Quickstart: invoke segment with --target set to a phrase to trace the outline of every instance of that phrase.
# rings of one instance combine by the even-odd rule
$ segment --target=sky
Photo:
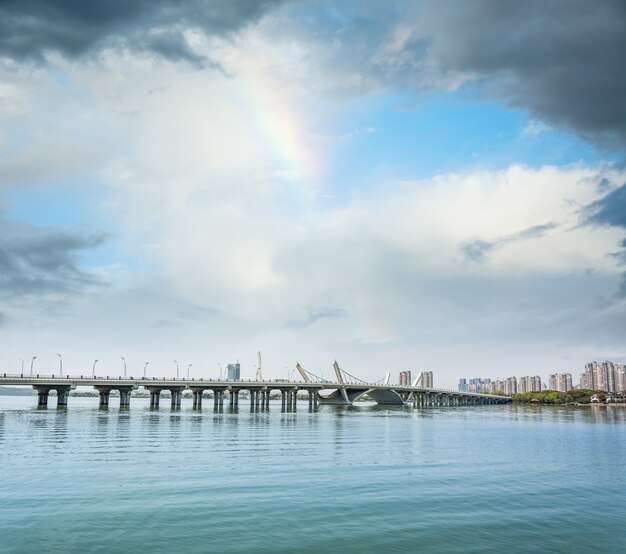
[[[626,71],[626,6],[621,0],[437,1],[210,0],[152,1],[6,0],[0,4],[0,365],[5,373],[28,371],[35,355],[34,372],[54,373],[62,355],[65,372],[89,375],[97,358],[97,374],[120,375],[124,356],[129,373],[139,377],[148,361],[148,376],[170,376],[189,367],[191,377],[217,377],[221,366],[240,360],[243,378],[254,378],[258,350],[262,352],[264,378],[290,377],[296,364],[330,379],[334,359],[348,372],[369,381],[404,370],[433,372],[437,387],[454,387],[460,377],[499,377],[572,372],[575,382],[588,361],[626,361]]]

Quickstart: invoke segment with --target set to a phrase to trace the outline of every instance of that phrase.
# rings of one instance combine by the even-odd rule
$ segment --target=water
[[[236,413],[214,413],[211,405],[196,413],[187,399],[178,413],[162,406],[159,411],[150,411],[146,400],[134,398],[130,411],[98,410],[96,398],[71,398],[68,410],[36,410],[36,397],[0,397],[0,553],[56,552],[71,553],[99,552],[240,553],[261,552],[343,553],[392,552],[476,553],[493,552],[626,552],[626,407],[563,408],[499,406],[420,410],[369,406],[346,408],[323,407],[311,414],[303,403],[296,413],[283,413],[273,402],[269,412],[252,413],[245,406]]]

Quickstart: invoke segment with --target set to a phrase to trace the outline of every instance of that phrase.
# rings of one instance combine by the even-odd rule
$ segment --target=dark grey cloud
[[[80,56],[107,46],[120,46],[137,50],[148,50],[174,60],[184,59],[197,64],[203,61],[192,51],[183,35],[184,30],[191,28],[200,29],[207,33],[222,35],[230,33],[257,19],[268,9],[283,0],[189,0],[185,1],[165,0],[5,0],[0,3],[0,55],[20,60],[42,60],[45,50],[57,51],[70,58]]]
[[[315,310],[309,310],[308,315],[304,320],[293,320],[285,323],[284,327],[289,328],[304,328],[312,325],[322,319],[336,319],[345,317],[349,314],[345,310],[337,308],[325,308],[327,309]]]
[[[515,242],[534,238],[538,238],[559,226],[554,221],[549,223],[533,226],[515,233],[498,238],[490,242],[478,239],[461,244],[459,248],[463,254],[466,261],[477,263],[482,263],[486,261],[490,252],[508,245]]]
[[[80,266],[80,253],[99,247],[107,238],[103,235],[87,236],[53,228],[37,227],[21,223],[0,222],[0,296],[35,295],[43,295],[49,293],[76,293],[88,286],[100,283],[93,275]]]
[[[626,141],[626,74],[624,70],[624,53],[626,49],[626,3],[621,0],[530,0],[523,2],[492,0],[465,1],[455,0],[449,2],[427,2],[422,15],[421,26],[430,36],[429,54],[442,69],[476,73],[479,77],[492,79],[488,86],[494,93],[507,98],[511,105],[527,109],[535,117],[557,127],[565,127],[593,140],[619,141],[623,145]]]

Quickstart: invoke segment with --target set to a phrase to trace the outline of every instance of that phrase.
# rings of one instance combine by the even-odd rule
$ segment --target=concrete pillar
[[[255,396],[255,406],[257,411],[260,405],[260,399],[261,391],[256,391]]]
[[[66,407],[68,403],[69,394],[70,390],[70,386],[66,387],[61,387],[57,388],[57,407]]]
[[[286,391],[283,389],[280,390],[281,396],[281,410],[284,411],[286,406]]]
[[[296,388],[293,392],[292,405],[292,409],[295,410],[296,410],[297,404],[297,394],[298,390]]]
[[[202,400],[203,390],[199,390],[195,389],[197,390],[193,390],[193,409],[199,410],[202,406]]]
[[[120,390],[120,408],[123,409],[128,409],[130,406],[131,390],[129,389],[125,389],[127,390]]]
[[[232,389],[229,392],[229,408],[232,409],[234,408],[234,393]]]
[[[238,408],[238,403],[239,395],[240,391],[239,390],[235,390],[234,392],[233,390],[234,396],[234,404],[235,408]]]
[[[310,411],[313,407],[313,391],[309,390],[308,393],[308,399],[309,409]]]
[[[108,407],[109,403],[110,394],[111,390],[109,390],[103,389],[99,390],[99,407],[104,408]]]
[[[266,410],[269,410],[270,398],[270,390],[269,388],[266,392],[265,402],[265,406]]]
[[[159,408],[160,394],[160,389],[152,389],[154,390],[150,390],[150,408],[157,409]]]
[[[37,391],[38,395],[38,402],[37,406],[42,408],[47,407],[49,394],[49,389],[41,387],[41,388],[36,387],[32,387]]]
[[[219,406],[219,391],[214,389],[213,391],[214,397],[214,410],[218,410]]]

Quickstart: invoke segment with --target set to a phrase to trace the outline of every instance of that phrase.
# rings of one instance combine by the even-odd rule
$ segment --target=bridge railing
[[[182,383],[196,382],[203,383],[231,383],[235,381],[210,377],[191,378],[159,377],[154,376],[150,377],[86,375],[52,374],[47,375],[38,373],[37,374],[23,373],[15,374],[5,373],[1,376],[6,379],[39,379],[49,380],[56,379],[60,380],[81,381],[103,380],[116,381],[122,380],[133,381],[139,384],[148,382],[152,383],[162,381],[178,381]],[[405,389],[409,391],[418,391],[422,390],[436,393],[491,396],[500,397],[500,395],[489,393],[483,393],[467,392],[450,389],[438,388],[430,388],[426,389],[409,385],[383,385],[379,382],[370,383],[346,374],[352,378],[349,382],[339,383],[335,381],[324,380],[308,383],[301,380],[281,380],[257,381],[253,379],[237,380],[238,383],[260,383],[278,386],[282,384],[301,385],[313,385],[317,384],[338,386],[339,387],[347,385],[357,386],[382,387],[393,389]],[[342,369],[342,373],[347,373]]]

